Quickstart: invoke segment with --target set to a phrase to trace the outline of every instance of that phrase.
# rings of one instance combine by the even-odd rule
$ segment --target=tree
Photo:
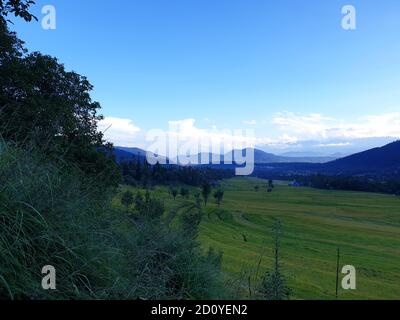
[[[127,213],[129,208],[133,203],[134,201],[133,193],[131,191],[127,190],[122,195],[121,200],[121,204],[125,206],[126,208]]]
[[[224,195],[224,191],[222,189],[218,189],[216,192],[215,190],[214,197],[216,200],[218,206],[219,208],[222,201]]]
[[[98,129],[98,122],[104,118],[97,113],[101,106],[98,102],[92,101],[90,94],[93,88],[86,78],[74,72],[67,72],[62,64],[55,58],[37,53],[27,54],[22,42],[18,39],[14,33],[9,32],[5,22],[0,19],[0,38],[2,45],[0,56],[0,135],[6,140],[23,147],[27,146],[36,148],[51,159],[59,159],[63,162],[78,166],[81,170],[104,184],[117,186],[120,180],[119,172],[111,156],[112,145],[103,140],[103,135]]]
[[[18,39],[15,32],[10,32],[5,21],[0,18],[0,49],[1,47],[0,54],[0,66],[4,66],[4,64],[15,64],[18,58],[20,58],[26,53],[26,49],[23,46],[24,42]]]
[[[269,179],[268,183],[268,187],[269,189],[273,189],[274,188],[274,184],[272,179]]]
[[[0,0],[0,20],[4,21],[7,16],[11,14],[17,17],[20,17],[26,21],[29,22],[33,19],[37,21],[38,19],[28,11],[31,5],[35,4],[35,2],[31,0]]]
[[[272,271],[267,273],[264,278],[262,282],[260,291],[264,299],[269,300],[284,300],[289,299],[290,294],[291,290],[287,287],[285,279],[281,273],[280,268],[280,246],[281,226],[281,222],[278,220],[276,220],[273,225],[272,230],[274,237],[274,247],[273,251],[274,259],[274,267]]]
[[[178,192],[177,188],[170,186],[170,193],[172,196],[175,201],[177,194],[178,196]]]
[[[99,103],[92,101],[90,95],[93,88],[86,78],[76,73],[65,71],[64,66],[55,58],[37,53],[27,54],[22,41],[18,39],[15,33],[9,31],[6,22],[5,17],[11,14],[29,21],[35,18],[28,10],[35,1],[9,0],[0,0],[0,133],[2,138],[16,145],[34,147],[44,154],[48,156],[49,160],[55,159],[67,164],[79,167],[84,173],[89,175],[103,185],[117,185],[120,180],[119,172],[111,156],[112,145],[107,143],[103,139],[103,134],[98,131],[97,124],[103,118],[98,113]]]
[[[45,56],[39,53],[32,53],[21,59],[18,64],[14,64],[10,66],[2,66],[1,89],[1,102],[2,110],[1,115],[2,133],[3,137],[17,141],[32,140],[41,144],[47,152],[54,143],[70,152],[76,152],[75,148],[100,147],[103,143],[103,135],[97,131],[97,123],[104,118],[98,114],[99,103],[91,101],[90,92],[93,88],[86,78],[76,73],[65,71],[64,66],[58,63],[57,59],[49,56]],[[14,77],[8,77],[12,71]]]
[[[202,188],[201,192],[204,200],[205,207],[207,204],[207,202],[212,189],[212,188],[209,182],[205,182],[202,184]]]
[[[182,187],[180,189],[180,195],[184,198],[188,198],[190,193],[189,189]]]
[[[259,190],[259,186],[257,185],[255,186],[254,187],[255,191],[258,192]]]

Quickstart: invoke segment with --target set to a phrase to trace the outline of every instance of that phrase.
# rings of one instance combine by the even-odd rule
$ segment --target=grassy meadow
[[[335,299],[336,256],[337,248],[341,251],[340,265],[353,265],[357,272],[357,290],[339,290],[339,299],[398,299],[400,295],[400,198],[388,195],[343,191],[320,190],[302,187],[289,187],[286,182],[276,182],[273,192],[267,193],[267,181],[254,178],[234,178],[222,182],[225,193],[221,207],[218,208],[211,194],[200,227],[199,239],[204,248],[212,247],[223,252],[222,268],[227,278],[227,287],[239,298],[250,298],[265,272],[271,268],[273,263],[271,226],[275,218],[282,221],[281,254],[282,270],[292,291],[291,299]],[[155,187],[152,193],[165,201],[167,219],[173,220],[185,204],[194,201],[193,194],[199,191],[192,187],[190,198],[185,199],[178,195],[175,201],[170,195],[167,187]],[[259,191],[254,190],[256,185],[260,187]]]

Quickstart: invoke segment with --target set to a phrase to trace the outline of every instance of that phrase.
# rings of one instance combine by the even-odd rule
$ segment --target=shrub
[[[220,207],[224,194],[224,191],[222,189],[218,189],[216,192],[215,190],[214,197],[216,200],[218,207]]]

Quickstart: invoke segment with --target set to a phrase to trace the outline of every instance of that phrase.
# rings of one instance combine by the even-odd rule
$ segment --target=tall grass
[[[180,229],[173,229],[159,220],[135,219],[110,206],[110,199],[113,195],[113,190],[100,189],[78,169],[62,163],[62,161],[50,162],[44,156],[32,149],[14,147],[2,142],[0,150],[0,299],[130,299],[219,298],[219,258],[214,254],[203,254],[196,241],[187,238]],[[56,290],[45,290],[41,287],[42,269],[47,264],[56,268]]]

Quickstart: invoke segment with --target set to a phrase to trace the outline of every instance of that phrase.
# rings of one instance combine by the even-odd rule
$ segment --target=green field
[[[210,246],[223,251],[223,270],[227,276],[227,282],[234,291],[237,286],[242,298],[249,298],[248,288],[248,275],[251,275],[251,287],[255,286],[264,272],[272,266],[272,240],[271,227],[274,219],[279,218],[282,223],[281,253],[282,269],[292,291],[291,299],[335,299],[336,249],[341,249],[341,266],[349,264],[355,266],[357,273],[357,290],[340,290],[339,299],[400,299],[400,198],[394,196],[368,193],[320,190],[305,188],[289,187],[285,182],[277,183],[272,193],[268,193],[266,187],[267,181],[253,178],[235,178],[223,182],[225,194],[221,208],[218,210],[213,198],[209,200],[200,229],[199,239],[205,248]],[[165,199],[167,215],[177,211],[176,208],[191,200],[184,200],[179,195],[175,201],[169,196],[166,187],[156,187],[153,193]],[[261,266],[259,276],[255,279],[255,271],[261,257]],[[261,186],[259,191],[254,190],[255,185]]]

